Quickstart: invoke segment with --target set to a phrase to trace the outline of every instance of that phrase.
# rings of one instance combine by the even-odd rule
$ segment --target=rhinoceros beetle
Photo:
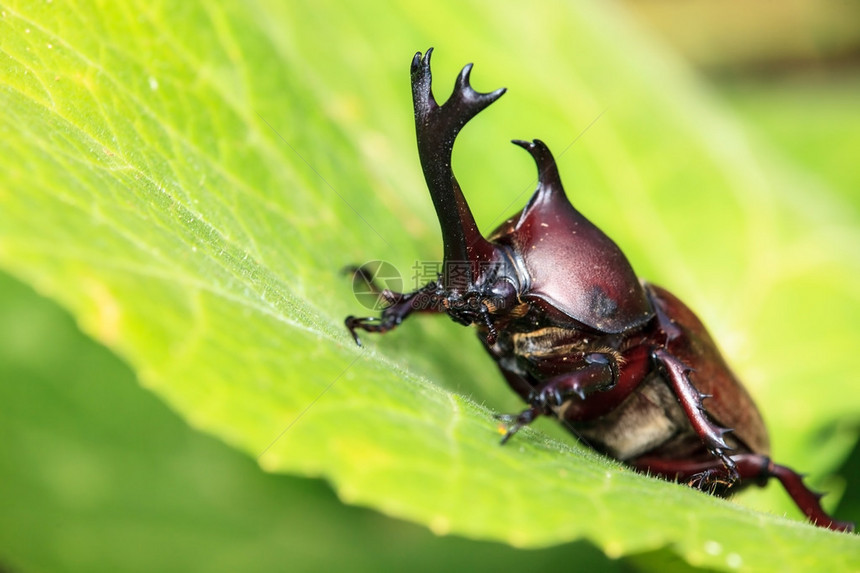
[[[797,472],[770,461],[768,436],[761,417],[749,394],[734,375],[698,317],[667,290],[638,279],[627,259],[615,243],[571,205],[563,189],[553,156],[541,140],[512,142],[530,152],[540,174],[536,191],[522,211],[504,222],[486,240],[481,234],[450,166],[455,137],[467,122],[505,93],[505,88],[480,94],[470,86],[471,64],[463,67],[449,100],[439,106],[431,92],[430,50],[415,54],[410,68],[419,158],[441,227],[444,247],[443,269],[436,280],[411,293],[398,293],[372,285],[387,303],[380,317],[346,317],[346,326],[360,346],[357,330],[384,333],[394,328],[413,312],[446,313],[457,323],[476,326],[478,335],[510,386],[529,405],[522,413],[498,416],[507,429],[502,444],[539,416],[555,416],[588,445],[641,471],[670,480],[686,481],[689,485],[723,496],[753,482],[763,486],[770,477],[778,479],[811,523],[837,530],[851,530],[854,524],[834,520],[820,507],[819,495],[806,488]]]

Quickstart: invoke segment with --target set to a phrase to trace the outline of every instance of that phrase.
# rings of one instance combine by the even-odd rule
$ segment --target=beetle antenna
[[[488,330],[486,341],[487,345],[491,346],[495,344],[497,337],[497,331],[493,323],[492,323],[489,311],[486,305],[486,303],[482,303],[481,308],[482,308],[481,312],[484,323]]]

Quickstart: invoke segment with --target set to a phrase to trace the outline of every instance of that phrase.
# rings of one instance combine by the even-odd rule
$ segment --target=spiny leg
[[[703,399],[709,396],[700,393],[688,378],[689,368],[662,347],[653,351],[653,357],[669,382],[695,432],[702,440],[708,451],[722,462],[726,469],[725,476],[728,486],[738,478],[738,471],[732,458],[726,452],[732,449],[725,441],[723,436],[732,430],[719,427],[709,420],[703,405]]]
[[[414,312],[436,313],[445,311],[437,301],[436,292],[438,288],[438,283],[433,282],[420,289],[410,293],[394,293],[386,289],[379,292],[390,304],[383,309],[379,317],[363,317],[347,316],[344,322],[358,346],[362,346],[356,330],[360,329],[369,332],[382,334],[395,328],[401,324],[403,320]]]
[[[839,531],[853,531],[854,523],[835,520],[824,511],[820,504],[821,494],[812,491],[803,484],[801,476],[789,468],[772,462],[769,457],[758,454],[738,454],[731,457],[738,479],[741,483],[754,481],[760,486],[764,486],[770,478],[775,478],[780,482],[797,506],[813,524]],[[631,464],[638,469],[670,480],[685,481],[701,490],[710,485],[725,483],[727,469],[721,460],[693,461],[642,457]],[[702,476],[710,476],[711,480],[702,479]]]
[[[589,394],[610,389],[617,383],[619,376],[617,360],[613,355],[601,353],[589,353],[581,357],[582,367],[572,372],[551,378],[528,396],[529,407],[518,414],[497,415],[496,417],[508,427],[501,443],[505,443],[518,431],[532,422],[541,415],[551,415],[554,408],[560,406],[570,399],[585,400]]]
[[[855,523],[844,521],[837,521],[830,517],[823,509],[820,504],[820,500],[823,494],[811,491],[802,483],[802,476],[785,466],[775,464],[768,459],[767,473],[769,477],[774,477],[781,483],[794,502],[813,524],[839,531],[853,531]]]

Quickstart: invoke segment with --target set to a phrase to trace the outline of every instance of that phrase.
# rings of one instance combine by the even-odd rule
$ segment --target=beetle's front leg
[[[585,400],[589,394],[610,389],[618,382],[619,372],[617,360],[614,355],[605,353],[590,353],[582,356],[582,367],[571,372],[550,378],[538,388],[531,392],[527,399],[530,407],[518,414],[496,415],[498,419],[508,426],[501,443],[505,443],[521,428],[528,425],[541,415],[551,415],[566,402],[573,399]]]
[[[363,317],[347,316],[344,322],[358,346],[362,346],[356,330],[360,329],[375,333],[385,333],[397,327],[406,318],[414,312],[442,312],[443,310],[436,301],[437,282],[431,283],[420,289],[410,293],[396,293],[387,289],[381,290],[372,282],[368,280],[368,284],[390,305],[383,309],[379,317]]]
[[[721,461],[726,470],[727,485],[734,483],[739,476],[736,464],[726,452],[732,449],[722,437],[732,429],[721,428],[708,419],[702,400],[708,396],[700,393],[688,378],[689,368],[662,347],[653,351],[653,358],[671,386],[694,430],[702,440],[709,452]]]

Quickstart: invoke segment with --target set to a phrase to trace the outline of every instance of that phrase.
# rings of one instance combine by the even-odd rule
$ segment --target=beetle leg
[[[497,339],[497,330],[491,318],[490,313],[486,304],[482,302],[481,309],[481,314],[484,326],[487,328],[486,344],[490,346],[494,345]]]
[[[823,495],[812,491],[805,486],[802,481],[802,476],[787,467],[773,463],[767,456],[750,456],[761,459],[750,461],[758,462],[760,474],[766,476],[765,478],[774,477],[780,482],[796,504],[801,510],[814,524],[824,526],[834,530],[843,531],[853,531],[855,525],[851,522],[833,520],[821,507],[820,500]]]
[[[385,333],[399,326],[404,319],[414,312],[428,312],[432,313],[445,311],[435,300],[435,293],[438,287],[438,283],[430,283],[421,289],[410,293],[395,293],[387,289],[380,291],[380,295],[391,304],[382,310],[380,317],[363,317],[347,316],[344,322],[358,346],[362,345],[356,330],[359,329],[375,333]],[[370,282],[371,288],[376,286]]]
[[[532,406],[517,414],[498,414],[494,416],[506,426],[506,431],[500,443],[503,445],[515,434],[524,427],[532,423],[541,413],[537,407]]]
[[[583,361],[586,366],[572,372],[557,376],[551,378],[529,397],[529,403],[549,413],[553,407],[561,406],[566,401],[575,397],[585,401],[587,396],[596,392],[609,390],[615,386],[619,379],[617,359],[612,354],[598,353],[590,353],[583,356]]]
[[[687,486],[703,491],[709,490],[709,493],[716,495],[716,491],[719,486],[724,486],[728,487],[730,484],[726,478],[726,470],[721,460],[712,463],[712,466],[700,472],[694,474],[687,479]]]
[[[835,520],[824,511],[820,504],[821,495],[812,491],[803,484],[801,476],[789,468],[772,462],[767,456],[756,454],[738,454],[731,456],[741,482],[755,481],[760,486],[764,486],[769,478],[775,478],[780,482],[797,506],[812,523],[839,531],[852,531],[855,525],[851,522]],[[689,480],[690,485],[703,486],[721,482],[714,480],[701,479],[704,476],[711,476],[725,475],[726,470],[719,460],[701,462],[653,458],[639,458],[632,464],[637,468],[668,479],[681,480]]]
[[[688,377],[690,369],[663,348],[659,348],[653,351],[652,355],[671,386],[694,430],[703,441],[707,450],[721,461],[726,470],[726,478],[730,484],[738,478],[738,470],[734,461],[725,452],[732,449],[722,437],[731,430],[718,427],[708,419],[707,414],[702,402],[706,396],[700,393],[690,381]]]
[[[530,406],[519,414],[496,415],[496,418],[508,425],[502,444],[508,441],[515,433],[541,415],[551,415],[555,413],[562,419],[564,415],[556,410],[572,399],[585,400],[590,394],[611,389],[618,381],[619,373],[617,360],[614,355],[603,353],[591,353],[583,356],[582,360],[585,366],[575,371],[551,378],[538,389],[531,392],[526,400]]]

